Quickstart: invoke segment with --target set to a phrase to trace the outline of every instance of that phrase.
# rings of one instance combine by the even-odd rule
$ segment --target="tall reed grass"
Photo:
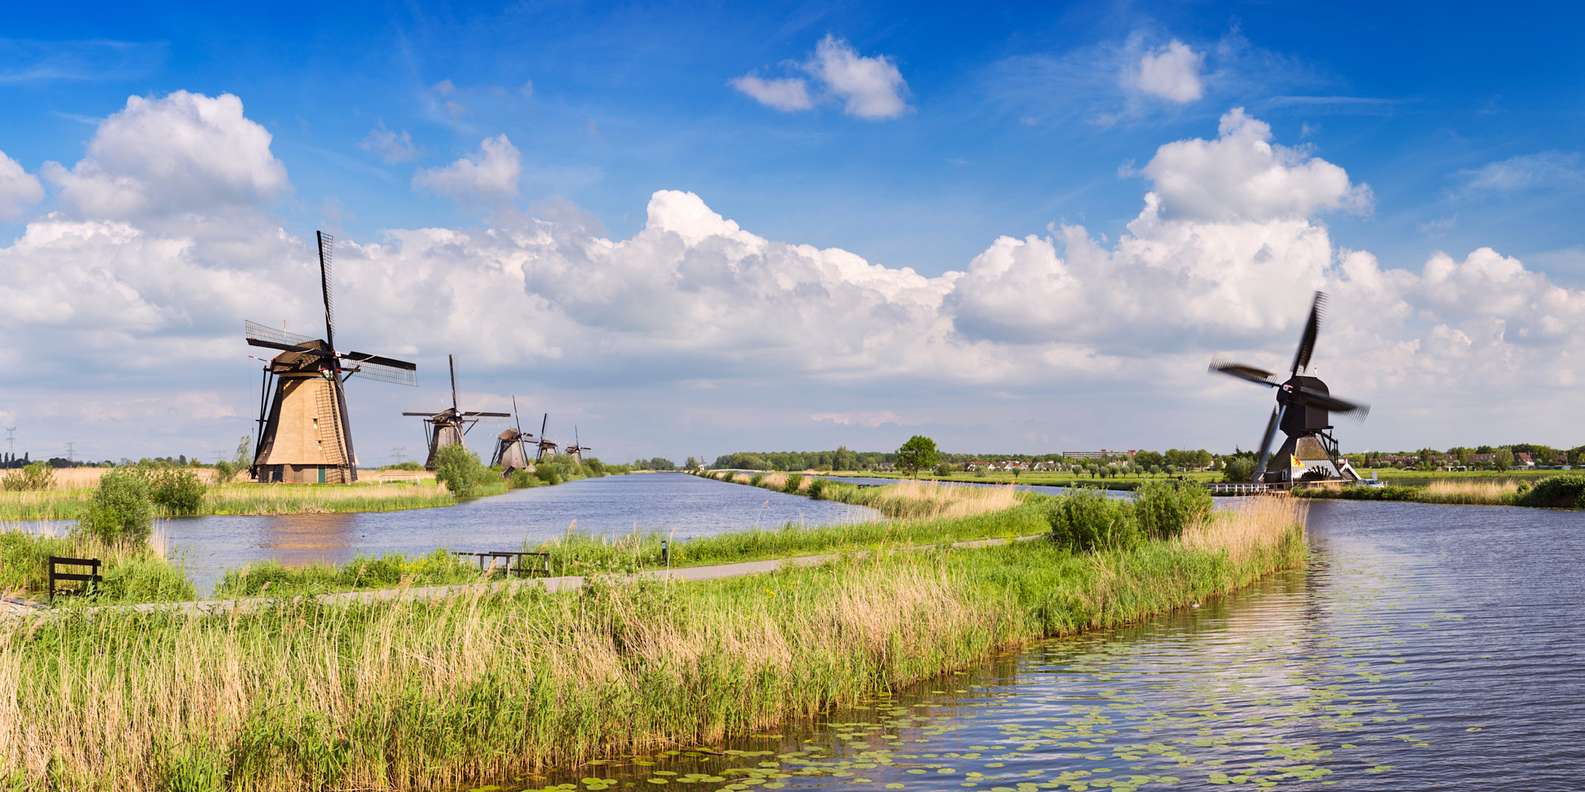
[[[0,784],[15,790],[183,789],[187,790],[432,789],[500,781],[529,770],[676,744],[696,744],[809,718],[818,712],[977,662],[991,653],[1046,636],[1123,624],[1227,592],[1303,557],[1302,531],[1289,511],[1251,511],[1241,521],[1119,550],[1077,555],[1048,542],[926,553],[876,553],[819,567],[711,583],[597,581],[579,593],[550,594],[529,586],[472,589],[441,600],[330,604],[294,598],[260,611],[202,616],[176,612],[75,613],[0,626]]]
[[[432,478],[340,485],[235,483],[209,486],[204,494],[198,513],[220,515],[254,515],[393,511],[454,505],[458,501]],[[93,488],[74,485],[41,491],[0,491],[0,521],[77,520],[86,515],[93,499]],[[482,490],[482,494],[497,494],[506,490],[499,482],[492,482]]]

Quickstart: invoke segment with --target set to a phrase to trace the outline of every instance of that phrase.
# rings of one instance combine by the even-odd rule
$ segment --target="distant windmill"
[[[1272,372],[1244,364],[1213,360],[1209,370],[1274,389],[1276,402],[1263,435],[1253,477],[1255,483],[1289,486],[1298,481],[1331,480],[1357,481],[1360,477],[1339,451],[1337,442],[1331,433],[1330,415],[1336,413],[1351,413],[1362,420],[1369,412],[1369,406],[1331,395],[1328,386],[1320,378],[1307,374],[1324,313],[1326,294],[1317,290],[1287,381],[1276,382]],[[1267,467],[1272,458],[1271,447],[1278,428],[1287,436],[1276,455],[1277,465]]]
[[[537,447],[536,457],[535,459],[536,463],[541,461],[547,456],[555,456],[558,448],[557,444],[546,439],[545,434],[545,430],[548,423],[548,411],[542,419],[542,426]]]
[[[512,417],[508,412],[460,411],[458,403],[454,358],[448,354],[448,362],[450,370],[452,406],[437,412],[403,412],[402,415],[422,417],[428,428],[426,432],[428,447],[425,468],[433,471],[437,453],[443,448],[454,445],[463,445],[465,435],[480,418],[501,418]]]
[[[575,424],[575,440],[574,444],[567,446],[564,452],[567,456],[575,458],[581,463],[582,461],[581,454],[585,451],[592,450],[591,448],[582,446],[578,438],[578,430]]]
[[[416,384],[415,363],[359,352],[338,353],[334,345],[334,319],[332,290],[333,236],[316,231],[321,273],[321,289],[325,312],[325,338],[313,339],[251,321],[245,322],[245,339],[249,345],[280,350],[264,367],[260,393],[259,432],[250,475],[262,482],[350,483],[357,479],[357,460],[352,443],[343,384],[356,373],[368,379],[406,385]]]
[[[506,429],[499,434],[491,465],[501,467],[505,476],[518,469],[531,470],[533,466],[529,459],[526,443],[532,436],[522,431],[516,403],[514,395],[513,400],[513,416],[515,427]]]

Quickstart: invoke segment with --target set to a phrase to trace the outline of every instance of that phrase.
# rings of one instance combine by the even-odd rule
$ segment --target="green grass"
[[[550,594],[531,586],[470,589],[441,600],[330,604],[292,598],[255,612],[200,616],[168,612],[64,613],[0,635],[0,784],[12,790],[182,789],[186,790],[431,789],[486,783],[550,765],[564,766],[671,744],[700,744],[807,719],[821,712],[981,661],[994,653],[1040,638],[1129,623],[1233,591],[1278,568],[1301,564],[1305,546],[1298,526],[1268,525],[1260,543],[1217,546],[1218,535],[1078,555],[1041,541],[986,549],[872,554],[817,567],[713,583],[596,582],[578,593]]]
[[[1555,508],[1585,508],[1585,474],[1553,475],[1538,479],[1520,480],[1492,477],[1480,479],[1438,479],[1419,486],[1396,484],[1379,487],[1304,488],[1294,491],[1299,496],[1322,499],[1371,500],[1473,505],[1501,505]]]
[[[147,548],[130,548],[106,545],[84,537],[50,537],[15,531],[2,531],[0,535],[0,593],[43,601],[48,595],[48,557],[53,556],[100,558],[104,563],[101,572],[104,582],[88,596],[74,596],[57,600],[62,604],[98,604],[192,600],[196,592],[181,569]]]
[[[1086,475],[1076,475],[1070,472],[1028,471],[1016,476],[1009,472],[988,470],[984,475],[974,472],[962,472],[940,477],[925,471],[912,478],[928,481],[984,484],[988,483],[1078,487],[1098,487],[1114,490],[1133,490],[1145,482],[1180,480],[1201,483],[1220,482],[1223,475],[1218,471],[1192,471],[1179,474],[1164,475],[1132,474],[1098,478]],[[876,471],[842,471],[822,475],[901,479],[910,478],[900,473]]]
[[[781,528],[738,531],[714,536],[669,541],[671,567],[683,567],[805,555],[879,549],[886,547],[932,545],[987,538],[1008,538],[1046,533],[1051,529],[1046,517],[1047,506],[1033,499],[1007,510],[965,517],[904,520],[889,519],[863,523],[816,526],[789,524]],[[659,534],[632,534],[614,539],[570,533],[562,538],[526,548],[551,553],[553,574],[583,574],[661,567],[661,542],[668,538]]]
[[[414,559],[396,554],[374,557],[360,557],[342,565],[318,564],[290,567],[271,561],[252,564],[226,573],[216,588],[216,596],[222,598],[261,596],[300,596],[342,591],[364,590],[402,586],[423,586],[478,582],[481,578],[477,566],[442,549]]]

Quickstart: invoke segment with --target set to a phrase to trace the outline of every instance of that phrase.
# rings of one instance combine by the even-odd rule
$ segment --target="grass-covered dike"
[[[1585,509],[1585,474],[1553,475],[1533,481],[1499,480],[1467,480],[1431,481],[1423,486],[1389,485],[1378,487],[1316,487],[1297,489],[1295,493],[1308,498],[1388,501],[1473,505],[1501,505],[1546,508]]]
[[[806,719],[815,713],[979,662],[990,654],[1039,639],[1129,623],[1226,593],[1304,558],[1303,503],[1289,498],[1257,498],[1235,513],[1200,510],[1198,494],[1164,495],[1154,511],[1083,494],[1061,498],[1018,495],[1010,507],[950,517],[940,502],[927,515],[893,522],[934,525],[937,532],[969,534],[1002,517],[1047,533],[1050,539],[985,548],[917,550],[872,543],[834,563],[724,581],[695,584],[602,576],[577,593],[551,594],[531,585],[466,588],[442,600],[333,603],[313,598],[282,598],[266,609],[226,614],[73,610],[0,624],[0,782],[10,789],[421,789],[508,780],[534,770],[679,743],[693,744]],[[721,558],[756,551],[718,545]]]

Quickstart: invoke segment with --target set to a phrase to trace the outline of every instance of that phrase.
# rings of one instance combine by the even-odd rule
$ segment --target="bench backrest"
[[[102,564],[101,559],[49,556],[49,592],[51,600],[61,589],[56,585],[60,582],[80,582],[96,585],[102,582],[100,570]],[[88,568],[89,572],[70,571],[71,567]]]

